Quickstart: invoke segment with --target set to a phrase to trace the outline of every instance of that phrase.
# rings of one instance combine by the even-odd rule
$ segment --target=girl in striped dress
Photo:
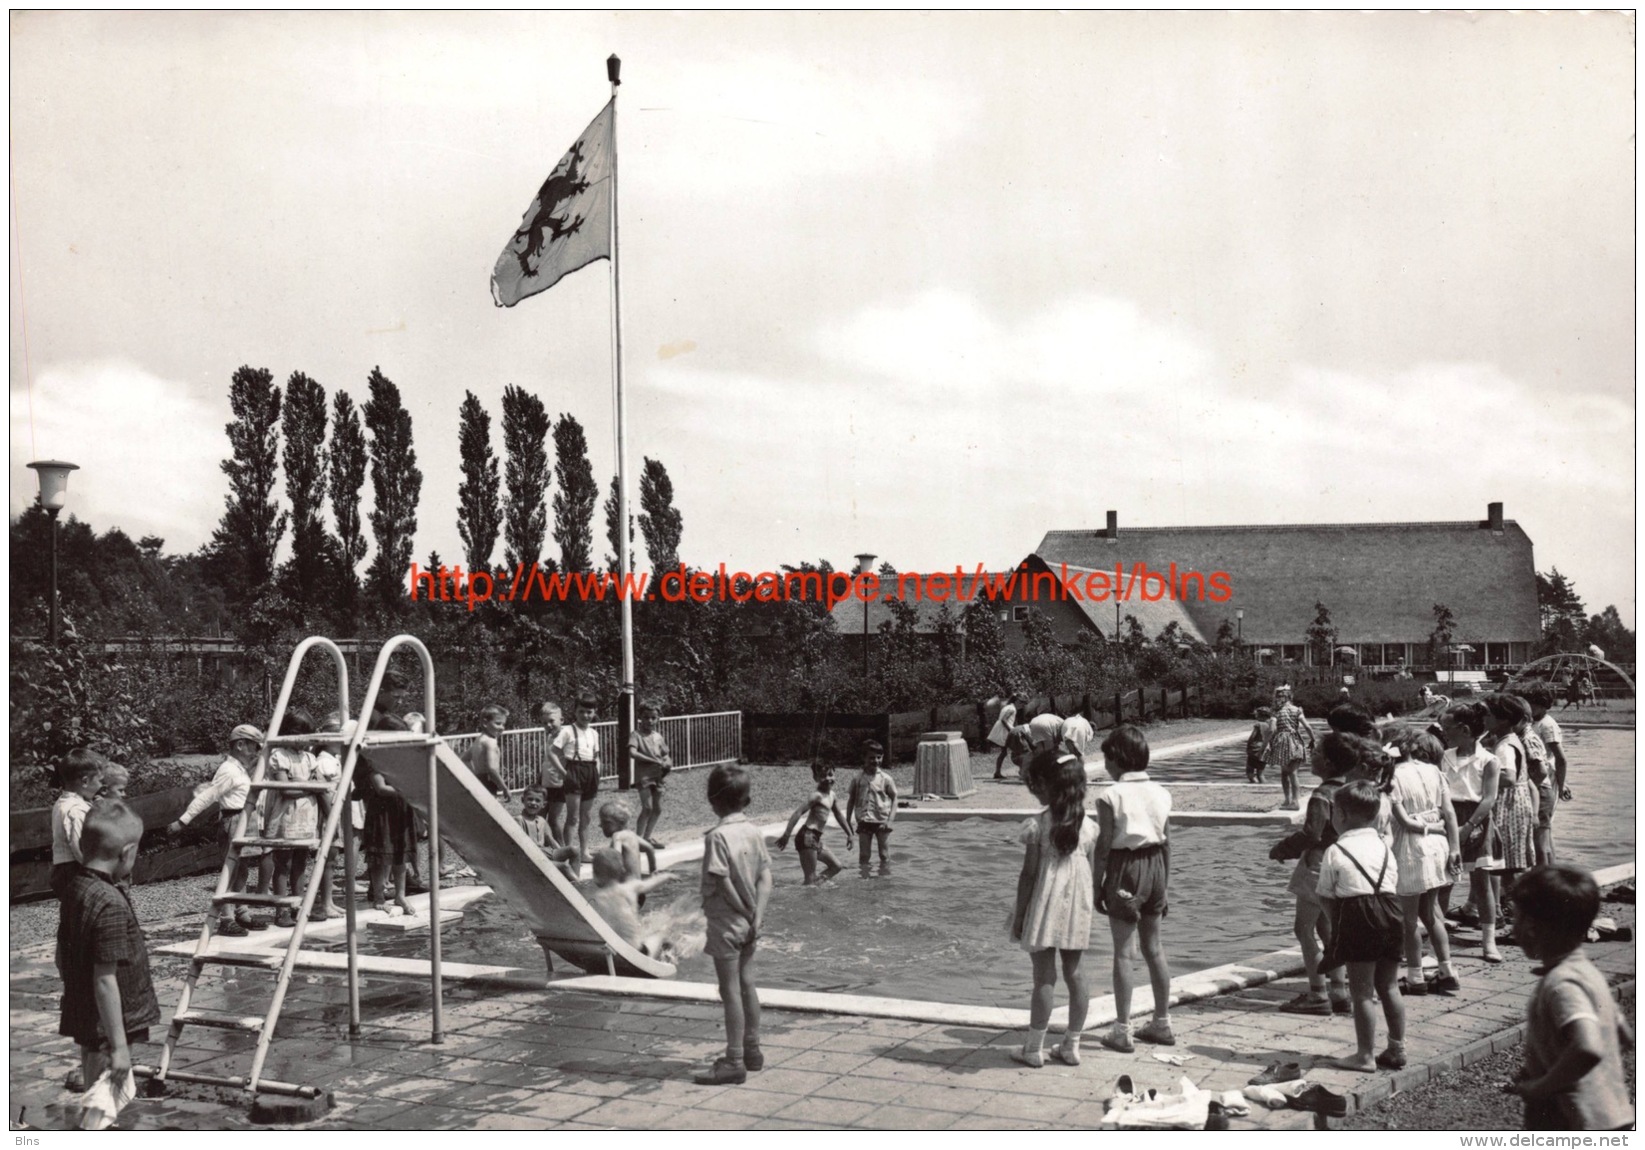
[[[1493,818],[1498,846],[1499,874],[1511,884],[1520,872],[1534,867],[1537,795],[1530,778],[1530,761],[1525,747],[1515,729],[1530,722],[1530,708],[1515,696],[1498,693],[1486,697],[1485,704],[1489,713],[1499,780],[1495,810]]]
[[[1282,810],[1300,810],[1298,785],[1296,775],[1299,767],[1311,757],[1314,743],[1314,733],[1301,708],[1291,703],[1291,686],[1282,684],[1274,689],[1274,729],[1264,754],[1265,765],[1278,767],[1282,789]]]

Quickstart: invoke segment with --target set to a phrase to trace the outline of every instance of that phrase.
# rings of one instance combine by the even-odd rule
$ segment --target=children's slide
[[[421,814],[427,817],[429,797],[429,749],[435,751],[438,786],[440,836],[523,918],[544,948],[591,973],[663,978],[675,976],[675,967],[640,953],[615,934],[571,882],[522,831],[514,815],[504,808],[442,739],[412,733],[372,732],[361,750],[367,760]]]

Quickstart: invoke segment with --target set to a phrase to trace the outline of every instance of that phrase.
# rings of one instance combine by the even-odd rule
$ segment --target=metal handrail
[[[442,994],[439,867],[436,861],[439,849],[439,823],[437,761],[437,725],[434,663],[426,646],[415,636],[403,633],[388,640],[379,652],[361,709],[361,716],[349,747],[349,756],[357,756],[367,736],[367,729],[390,658],[400,646],[410,646],[416,651],[422,664],[424,675],[424,734],[429,736],[428,759],[428,816],[430,865],[427,879],[430,921],[430,948],[432,999],[432,1042],[443,1043],[443,998]]]

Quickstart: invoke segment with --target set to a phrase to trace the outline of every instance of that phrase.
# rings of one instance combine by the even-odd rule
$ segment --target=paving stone
[[[856,1128],[894,1130],[933,1130],[949,1128],[958,1116],[949,1112],[894,1105],[878,1107],[852,1124]]]
[[[644,1102],[631,1098],[619,1098],[605,1101],[578,1116],[579,1121],[592,1122],[624,1129],[662,1129],[667,1127],[673,1111],[671,1107]]]
[[[1076,1100],[1042,1095],[1028,1096],[995,1093],[985,1098],[974,1108],[974,1113],[982,1115],[1009,1117],[1050,1123],[1079,1104]]]
[[[875,1103],[851,1100],[834,1097],[806,1097],[774,1113],[775,1118],[823,1125],[838,1126],[848,1125],[866,1116],[879,1107]]]
[[[743,1086],[736,1086],[710,1097],[697,1104],[698,1108],[713,1111],[727,1111],[761,1117],[766,1117],[792,1104],[795,1099],[795,1095],[757,1090],[750,1090]]]
[[[846,1074],[871,1060],[871,1056],[863,1053],[850,1053],[815,1050],[793,1052],[787,1055],[781,1065],[786,1069],[819,1071],[834,1074]],[[767,1066],[773,1065],[768,1055]]]

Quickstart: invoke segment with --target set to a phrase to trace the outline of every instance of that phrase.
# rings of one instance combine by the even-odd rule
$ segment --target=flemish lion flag
[[[613,108],[609,102],[572,146],[541,187],[496,263],[491,279],[492,295],[497,306],[511,307],[523,299],[548,289],[568,274],[596,260],[610,257],[611,182],[613,151]]]

